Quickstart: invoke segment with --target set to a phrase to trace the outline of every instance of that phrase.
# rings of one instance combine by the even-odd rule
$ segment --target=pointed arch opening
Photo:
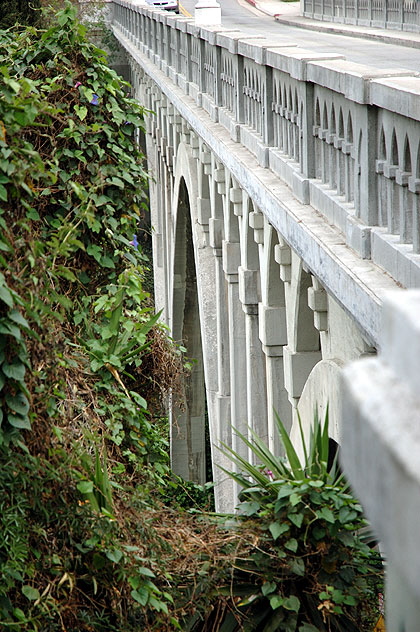
[[[174,339],[182,344],[186,350],[186,356],[191,365],[191,370],[183,376],[179,401],[173,398],[170,416],[170,447],[172,468],[176,474],[200,484],[206,482],[208,469],[206,459],[206,404],[201,333],[196,270],[189,198],[185,181],[181,179],[179,190],[175,239],[174,272],[173,305],[173,319],[172,332]]]

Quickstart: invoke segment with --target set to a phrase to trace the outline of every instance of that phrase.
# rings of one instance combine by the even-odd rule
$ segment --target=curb
[[[276,19],[276,17],[282,15],[280,14],[274,14],[266,9],[264,7],[264,3],[257,0],[246,0],[247,3],[251,5],[258,10],[266,15],[270,16]]]
[[[420,46],[420,36],[413,33],[406,37],[401,37],[401,32],[396,31],[387,33],[385,30],[375,30],[371,29],[367,30],[357,26],[353,29],[347,25],[339,25],[335,23],[314,20],[301,16],[294,18],[285,16],[281,13],[272,13],[264,8],[264,3],[257,0],[246,0],[246,2],[258,10],[267,15],[272,17],[275,21],[285,25],[291,26],[308,30],[313,30],[351,37],[376,40],[386,43],[418,49]],[[409,36],[417,38],[411,40]]]
[[[387,33],[383,31],[362,30],[358,31],[346,28],[330,23],[326,24],[321,21],[317,21],[302,17],[296,18],[290,18],[284,17],[280,14],[273,15],[275,21],[283,24],[309,30],[321,31],[351,37],[376,40],[386,43],[413,48],[420,48],[420,37],[417,39],[402,38],[399,33]]]

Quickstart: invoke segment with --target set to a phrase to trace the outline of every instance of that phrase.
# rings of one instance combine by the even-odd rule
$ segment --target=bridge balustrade
[[[372,258],[405,287],[414,286],[419,278],[420,230],[419,226],[420,134],[418,99],[420,79],[412,73],[379,71],[344,61],[341,56],[316,54],[291,46],[284,46],[257,36],[253,38],[221,27],[202,29],[189,20],[133,4],[125,0],[114,0],[114,28],[145,54],[217,122],[224,126],[232,138],[247,147],[263,167],[268,167],[288,184],[299,201],[310,204],[332,224],[341,230],[347,243],[364,258]],[[386,9],[396,15],[397,8],[388,1]],[[358,0],[356,12],[361,15],[362,0]]]
[[[415,32],[420,32],[420,9],[418,0],[303,0],[303,15],[314,19],[382,28]]]

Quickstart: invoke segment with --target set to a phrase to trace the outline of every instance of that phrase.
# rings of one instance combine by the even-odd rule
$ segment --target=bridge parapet
[[[345,368],[343,375],[343,411],[342,454],[346,472],[377,534],[387,558],[387,631],[406,632],[417,630],[420,613],[420,560],[417,543],[417,528],[419,512],[420,462],[420,414],[419,385],[418,378],[420,371],[420,329],[419,325],[420,291],[415,290],[403,293],[390,293],[384,302],[381,352],[377,357],[358,361]]]
[[[410,32],[420,32],[420,6],[418,0],[302,0],[302,13],[306,17],[333,22],[388,29],[400,30]]]
[[[138,48],[187,95],[208,113],[213,121],[222,125],[234,141],[240,143],[254,155],[261,166],[270,169],[287,183],[298,201],[310,205],[341,231],[346,243],[363,258],[371,259],[383,268],[404,287],[414,287],[420,283],[420,256],[419,196],[420,180],[420,76],[403,70],[379,70],[347,62],[341,55],[312,53],[295,46],[285,46],[257,35],[253,37],[221,27],[198,28],[192,21],[122,0],[114,0],[114,27]]]

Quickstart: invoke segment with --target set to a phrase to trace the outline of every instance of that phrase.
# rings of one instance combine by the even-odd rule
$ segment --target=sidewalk
[[[342,24],[334,22],[320,21],[301,16],[300,11],[300,2],[283,2],[280,0],[248,0],[246,1],[260,11],[272,17],[277,21],[284,24],[305,29],[367,39],[377,40],[383,43],[389,43],[401,46],[416,48],[420,48],[420,33],[415,33],[346,24]]]

